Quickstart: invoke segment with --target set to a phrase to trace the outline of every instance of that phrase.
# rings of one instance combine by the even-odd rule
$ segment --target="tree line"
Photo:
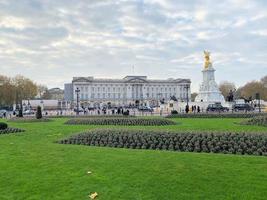
[[[0,107],[5,106],[12,106],[13,104],[20,105],[22,100],[32,99],[37,97],[45,99],[49,98],[48,89],[45,85],[39,85],[28,78],[24,77],[25,76],[18,75],[14,77],[11,77],[0,75]]]
[[[237,88],[233,82],[225,81],[224,81],[219,84],[219,88],[226,100],[227,100],[231,91],[232,91],[233,94],[235,99],[244,98],[242,99],[251,100],[256,99],[256,94],[259,93],[260,95],[260,99],[265,100],[267,101],[267,75],[258,80],[256,80],[248,82],[244,85],[238,88]]]

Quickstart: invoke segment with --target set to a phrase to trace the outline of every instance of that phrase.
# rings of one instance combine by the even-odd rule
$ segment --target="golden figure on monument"
[[[208,69],[211,64],[210,59],[210,52],[206,51],[204,51],[205,59],[204,69]]]

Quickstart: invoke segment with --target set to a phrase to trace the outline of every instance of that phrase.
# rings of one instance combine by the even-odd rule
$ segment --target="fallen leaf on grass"
[[[94,199],[98,196],[97,192],[95,192],[91,194],[88,196],[92,199]]]

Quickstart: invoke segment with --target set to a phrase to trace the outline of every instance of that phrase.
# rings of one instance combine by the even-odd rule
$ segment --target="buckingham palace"
[[[176,78],[178,79],[171,78],[163,80],[153,79],[148,79],[147,76],[127,76],[121,79],[109,79],[107,78],[103,79],[91,77],[73,77],[72,83],[65,84],[64,92],[64,96],[65,100],[76,102],[78,97],[80,103],[84,106],[88,106],[99,107],[102,105],[107,105],[109,104],[117,106],[125,106],[137,104],[142,105],[157,105],[159,101],[167,101],[173,98],[179,101],[186,101],[187,97],[191,95],[190,86],[191,82],[190,79],[186,79]]]

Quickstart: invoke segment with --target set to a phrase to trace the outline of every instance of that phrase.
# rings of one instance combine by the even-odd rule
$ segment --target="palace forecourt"
[[[72,101],[75,103],[77,100],[77,94],[75,91],[78,87],[79,92],[78,97],[80,102],[82,106],[100,107],[108,104],[116,106],[140,105],[153,106],[158,105],[160,100],[168,101],[172,98],[175,98],[179,101],[186,101],[187,97],[190,97],[191,92],[190,87],[191,82],[190,79],[183,79],[179,78],[175,79],[171,78],[163,80],[153,79],[148,79],[147,76],[127,76],[121,79],[106,79],[90,77],[73,77],[72,83],[65,84],[64,93],[64,99],[68,101]]]

